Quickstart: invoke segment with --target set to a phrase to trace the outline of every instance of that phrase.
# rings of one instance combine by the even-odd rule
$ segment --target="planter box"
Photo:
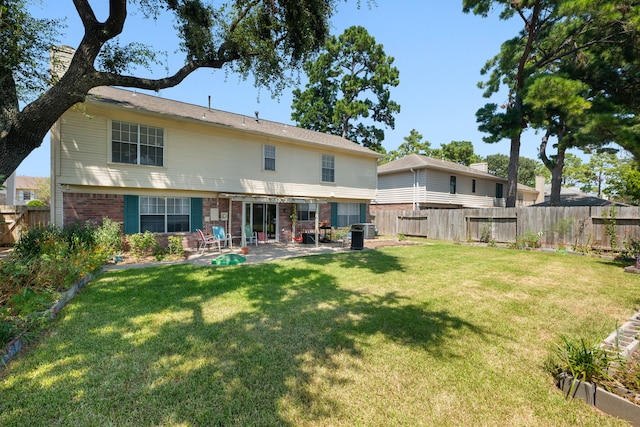
[[[558,387],[565,392],[567,396],[584,400],[588,404],[597,408],[603,412],[616,417],[626,420],[633,426],[640,426],[640,406],[639,406],[624,398],[598,387],[592,383],[577,380],[573,392],[569,395],[574,379],[568,376],[558,380]]]
[[[94,277],[94,274],[87,274],[76,283],[72,285],[68,291],[61,293],[60,300],[47,310],[41,314],[50,318],[53,319],[62,309],[77,293],[80,289]],[[2,363],[2,367],[22,349],[23,345],[22,337],[25,333],[23,332],[5,347],[0,354],[0,360]],[[95,274],[99,274],[102,270],[98,270]]]

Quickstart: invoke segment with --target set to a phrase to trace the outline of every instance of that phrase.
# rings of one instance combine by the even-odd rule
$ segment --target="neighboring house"
[[[296,219],[296,234],[325,222],[337,227],[368,221],[368,204],[375,198],[378,153],[339,137],[268,121],[257,116],[235,114],[111,87],[100,87],[92,90],[83,104],[66,112],[52,128],[52,221],[59,225],[88,220],[101,221],[105,216],[121,223],[126,234],[146,231],[189,234],[200,228],[211,234],[212,225],[220,225],[239,239],[248,229],[262,233],[270,241],[290,241],[292,237],[292,216]]]
[[[450,162],[416,154],[412,154],[378,167],[378,193],[371,210],[392,209],[418,210],[429,208],[484,208],[505,206],[507,180],[487,172],[486,164],[477,164],[469,167]],[[524,206],[533,204],[538,194],[536,190],[526,186],[518,185],[518,204]]]
[[[4,183],[4,188],[0,192],[0,205],[26,205],[33,200],[37,200],[36,194],[38,189],[41,185],[41,181],[47,178],[22,176],[16,176],[14,172]]]
[[[38,177],[16,176],[15,181],[15,205],[27,205],[30,201],[37,200],[36,193],[43,179],[44,178]]]

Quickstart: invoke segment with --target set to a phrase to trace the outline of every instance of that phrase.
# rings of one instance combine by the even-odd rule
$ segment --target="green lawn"
[[[635,312],[640,302],[640,280],[613,261],[568,255],[463,246],[437,242],[426,245],[307,257],[262,264],[209,268],[181,265],[113,272],[94,279],[63,311],[44,338],[10,364],[0,383],[0,426],[132,425],[213,426],[352,426],[485,425],[489,426],[627,425],[595,411],[579,401],[566,401],[542,366],[559,335],[602,339]]]

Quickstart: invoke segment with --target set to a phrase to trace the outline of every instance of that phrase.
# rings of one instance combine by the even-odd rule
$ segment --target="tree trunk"
[[[518,181],[519,159],[521,140],[521,135],[519,132],[518,135],[512,136],[511,141],[510,156],[508,169],[507,186],[507,190],[506,207],[515,207],[517,200],[517,187]]]
[[[551,185],[550,206],[559,206],[561,201],[561,194],[563,171],[566,148],[563,143],[564,130],[558,131],[558,146],[556,159],[554,160],[549,159],[546,153],[546,149],[551,131],[549,128],[542,139],[540,146],[540,158],[544,164],[551,173]],[[561,126],[561,130],[565,127]]]

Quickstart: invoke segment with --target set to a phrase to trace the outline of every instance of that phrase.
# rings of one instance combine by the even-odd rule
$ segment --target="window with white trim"
[[[19,190],[18,193],[18,200],[23,201],[30,201],[35,199],[35,193],[34,191],[26,190]]]
[[[145,196],[139,196],[140,218],[140,232],[149,231],[159,233],[186,232],[190,231],[190,215],[191,207],[190,198],[155,197]]]
[[[346,227],[355,224],[360,223],[360,204],[356,203],[339,203],[337,207],[337,227]]]
[[[263,152],[264,162],[263,164],[264,170],[272,171],[276,171],[276,147],[269,145],[264,145]]]
[[[316,215],[316,203],[298,203],[296,208],[297,216],[297,220],[302,221],[315,221]]]
[[[331,183],[335,182],[335,158],[333,155],[329,155],[323,154],[322,157],[322,182],[331,182]]]
[[[138,165],[163,166],[164,146],[164,130],[160,128],[131,123],[116,121],[112,121],[111,145],[112,158],[112,162]]]

